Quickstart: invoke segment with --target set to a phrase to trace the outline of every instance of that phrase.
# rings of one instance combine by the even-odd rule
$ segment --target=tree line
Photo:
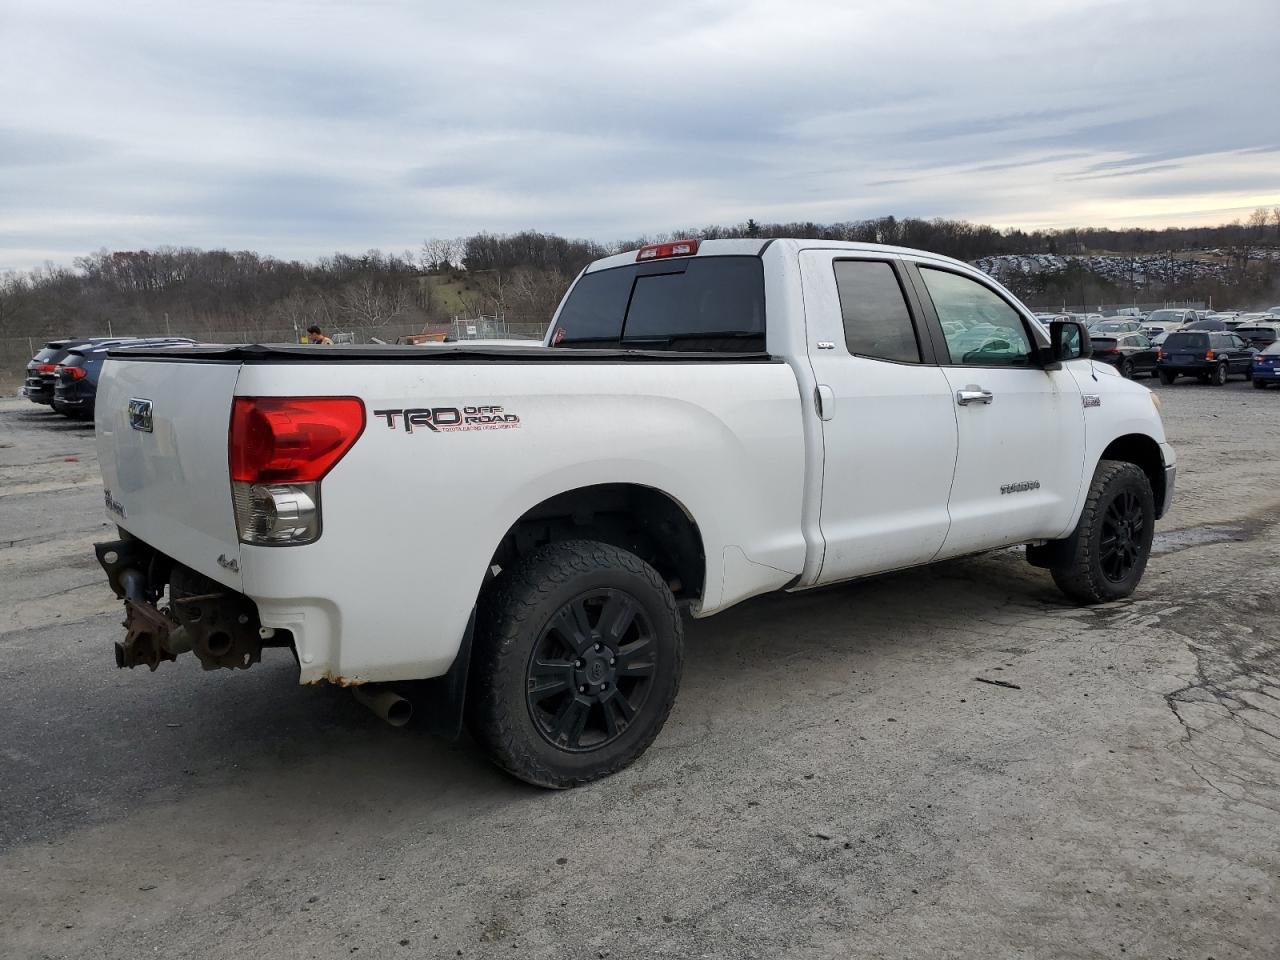
[[[339,253],[312,261],[285,260],[254,252],[170,247],[133,251],[100,251],[76,259],[71,267],[51,265],[0,276],[0,337],[43,337],[128,332],[167,332],[207,338],[229,331],[251,337],[304,329],[314,322],[328,330],[404,327],[446,321],[453,315],[501,314],[511,322],[538,323],[548,320],[572,279],[590,260],[648,243],[684,237],[705,239],[789,237],[870,242],[919,248],[969,261],[1000,255],[1111,253],[1136,256],[1150,254],[1214,256],[1237,265],[1224,280],[1170,281],[1161,289],[1144,288],[1144,298],[1280,301],[1280,237],[1280,208],[1256,211],[1247,221],[1211,227],[1040,230],[1002,229],[961,220],[883,217],[834,223],[796,222],[700,226],[606,244],[531,230],[508,234],[478,233],[464,238],[430,238],[417,250],[392,255],[375,250],[358,256]],[[1126,299],[1137,292],[1075,264],[1061,273],[1014,278],[1015,291],[1037,305],[1087,293],[1091,300]]]

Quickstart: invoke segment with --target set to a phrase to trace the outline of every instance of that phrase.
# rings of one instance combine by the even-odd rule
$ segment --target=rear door
[[[1061,536],[1071,521],[1084,467],[1084,414],[1080,388],[1068,369],[1046,370],[1040,364],[1037,348],[1048,343],[1025,315],[1001,292],[975,276],[944,265],[922,261],[911,266],[910,273],[939,341],[939,362],[947,380],[958,425],[958,448],[955,475],[949,502],[950,527],[939,557],[957,556],[1002,545]],[[964,333],[945,332],[961,324]]]
[[[241,589],[238,536],[234,516],[228,457],[228,434],[233,393],[240,369],[239,364],[107,359],[100,381],[96,406],[96,441],[104,483],[104,505],[108,519],[158,550],[235,589]]]
[[[826,548],[817,583],[826,583],[929,561],[941,547],[948,528],[947,503],[956,457],[956,419],[946,378],[934,362],[933,349],[900,262],[886,257],[867,259],[829,250],[809,250],[799,253],[810,358],[817,383],[824,452],[820,524]]]

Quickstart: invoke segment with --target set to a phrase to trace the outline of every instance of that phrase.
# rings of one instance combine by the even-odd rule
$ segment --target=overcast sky
[[[961,217],[1003,226],[1133,225],[1226,222],[1280,201],[1280,12],[1279,0],[1070,0],[973,3],[654,0],[582,3],[530,2],[129,2],[1,0],[0,270],[63,262],[91,250],[173,245],[251,249],[286,257],[416,247],[425,237],[532,228],[608,240],[699,224],[763,220],[848,220],[886,214]]]

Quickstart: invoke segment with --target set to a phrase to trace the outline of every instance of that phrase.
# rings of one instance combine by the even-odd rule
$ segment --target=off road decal
[[[455,432],[481,430],[500,430],[518,428],[521,424],[519,416],[496,405],[477,406],[389,409],[375,410],[373,415],[383,418],[390,429],[397,430],[397,423],[402,424],[405,432],[411,435],[415,428],[425,428],[432,432]]]

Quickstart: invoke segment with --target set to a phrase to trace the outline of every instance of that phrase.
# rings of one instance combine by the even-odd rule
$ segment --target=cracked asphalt
[[[1280,955],[1280,420],[1280,394],[1235,382],[1221,389],[1187,383],[1158,388],[1180,463],[1178,495],[1141,588],[1131,600],[1088,609],[1065,605],[1047,577],[1012,550],[799,596],[767,596],[690,627],[681,699],[656,744],[631,770],[582,790],[548,794],[508,780],[470,747],[383,725],[340,689],[298,687],[291,657],[273,650],[251,671],[203,673],[190,657],[151,672],[115,670],[111,653],[120,614],[93,561],[89,544],[111,531],[103,519],[90,430],[21,400],[0,400],[0,689],[0,957],[139,958],[515,957],[1274,958]]]

